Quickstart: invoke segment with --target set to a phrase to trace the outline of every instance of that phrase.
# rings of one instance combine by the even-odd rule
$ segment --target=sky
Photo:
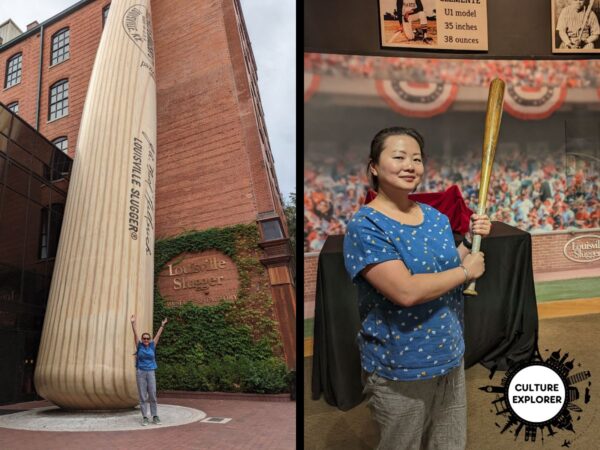
[[[296,137],[295,76],[296,64],[295,55],[296,15],[295,0],[240,0],[257,66],[259,89],[280,189],[285,202],[291,192],[295,192],[296,180]],[[27,25],[35,20],[41,23],[76,3],[78,0],[1,0],[0,5],[0,23],[10,18],[25,32]]]

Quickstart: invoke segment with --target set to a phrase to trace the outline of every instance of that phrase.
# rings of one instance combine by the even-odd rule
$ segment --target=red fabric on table
[[[469,228],[469,221],[473,211],[469,209],[465,203],[459,188],[454,184],[445,191],[438,193],[417,193],[409,194],[409,198],[415,201],[427,204],[435,208],[449,218],[450,224],[453,232],[463,234],[467,232]],[[369,189],[364,203],[367,204],[375,198],[377,193]]]

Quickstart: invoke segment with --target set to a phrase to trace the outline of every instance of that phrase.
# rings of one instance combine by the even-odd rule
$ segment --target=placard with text
[[[484,51],[488,50],[487,15],[487,0],[379,0],[380,34],[382,47],[392,47]]]

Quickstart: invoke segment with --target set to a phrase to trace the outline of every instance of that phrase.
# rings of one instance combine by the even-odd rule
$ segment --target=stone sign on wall
[[[231,258],[216,250],[210,250],[197,253],[184,253],[167,262],[158,277],[158,289],[168,305],[173,306],[191,302],[199,306],[217,305],[222,300],[236,300],[239,287],[239,277],[237,267]]]

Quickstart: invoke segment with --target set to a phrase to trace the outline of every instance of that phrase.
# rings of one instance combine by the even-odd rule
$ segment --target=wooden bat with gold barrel
[[[478,215],[482,215],[486,214],[487,206],[487,197],[491,173],[493,165],[503,109],[503,100],[505,87],[505,83],[500,79],[496,78],[490,84],[487,107],[482,157],[482,162],[477,213]],[[480,251],[481,239],[481,235],[474,234],[472,241],[472,245],[471,254],[476,253]],[[466,295],[477,296],[474,279],[463,292]]]

